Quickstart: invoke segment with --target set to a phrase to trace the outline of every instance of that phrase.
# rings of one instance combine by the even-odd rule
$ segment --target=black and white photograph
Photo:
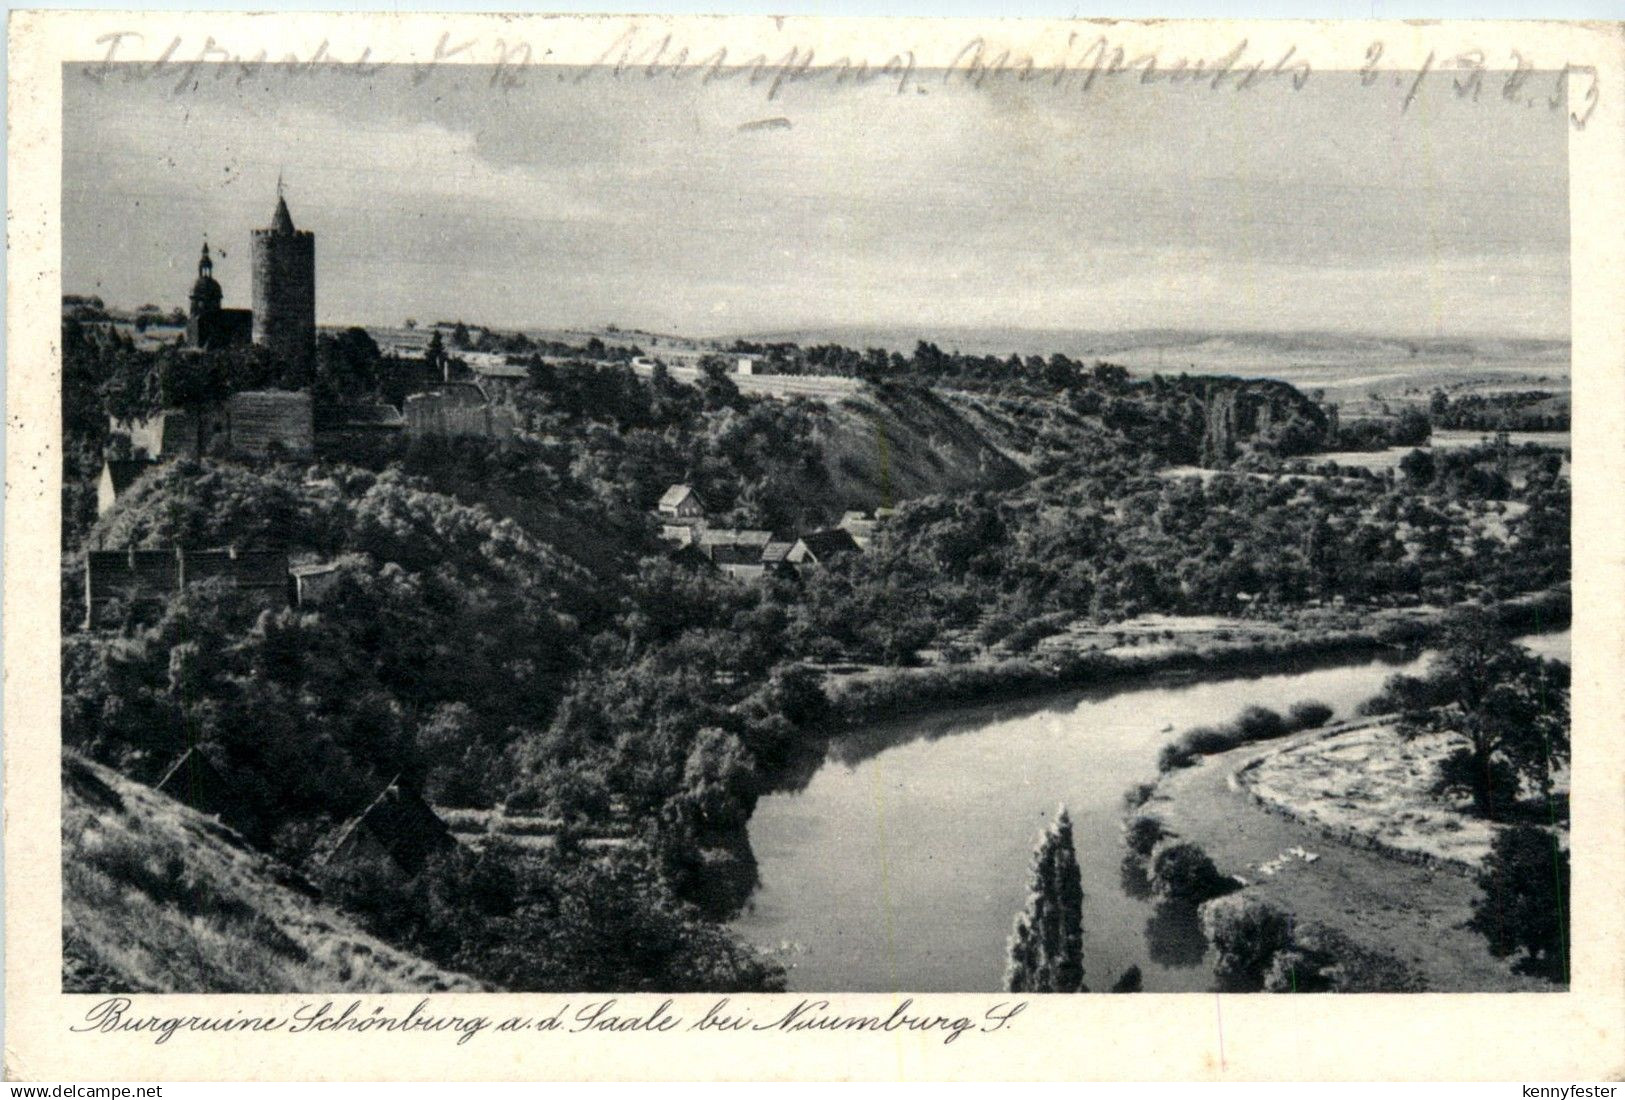
[[[1238,49],[1196,68],[1133,58],[1084,28],[1065,68],[1035,76],[972,37],[950,67],[667,58],[642,39],[592,65],[519,64],[133,63],[115,37],[61,70],[60,353],[61,990],[66,994],[483,993],[751,994],[1528,993],[1570,991],[1571,143],[1588,110],[1585,78],[1497,59],[1399,76]]]

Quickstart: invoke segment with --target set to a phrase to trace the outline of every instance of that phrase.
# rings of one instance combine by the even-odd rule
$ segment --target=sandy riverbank
[[[1246,892],[1292,915],[1299,921],[1331,926],[1365,948],[1397,958],[1419,975],[1430,991],[1559,991],[1560,986],[1512,973],[1509,963],[1490,956],[1483,938],[1462,928],[1479,891],[1463,867],[1454,864],[1409,862],[1362,844],[1336,839],[1311,823],[1271,810],[1257,800],[1236,774],[1264,756],[1293,750],[1328,736],[1324,729],[1286,738],[1267,748],[1254,744],[1202,759],[1196,765],[1164,775],[1142,812],[1158,817],[1170,831],[1201,846],[1223,872],[1247,881]]]

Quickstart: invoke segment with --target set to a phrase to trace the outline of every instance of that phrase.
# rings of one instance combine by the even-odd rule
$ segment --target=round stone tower
[[[295,230],[287,205],[279,190],[278,203],[271,227],[254,230],[252,272],[253,296],[252,343],[267,347],[279,362],[307,368],[314,362],[315,334],[315,265],[313,232]]]

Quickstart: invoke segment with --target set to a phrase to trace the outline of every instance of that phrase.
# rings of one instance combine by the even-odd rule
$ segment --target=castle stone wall
[[[425,393],[408,396],[404,404],[403,413],[409,434],[416,436],[474,437],[499,440],[511,438],[517,430],[512,410],[483,404],[472,405],[460,394]]]
[[[230,447],[235,451],[263,457],[275,450],[296,456],[310,455],[315,449],[313,403],[309,392],[263,391],[242,391],[231,395],[228,405]]]

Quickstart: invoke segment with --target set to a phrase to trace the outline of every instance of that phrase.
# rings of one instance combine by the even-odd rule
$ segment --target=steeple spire
[[[284,189],[284,180],[280,170],[277,182],[277,192],[278,200],[276,210],[271,225],[272,232],[281,235],[294,235],[295,229],[285,200]]]
[[[198,273],[200,278],[212,277],[212,262],[206,238],[205,238],[202,247],[201,257],[199,263]]]

